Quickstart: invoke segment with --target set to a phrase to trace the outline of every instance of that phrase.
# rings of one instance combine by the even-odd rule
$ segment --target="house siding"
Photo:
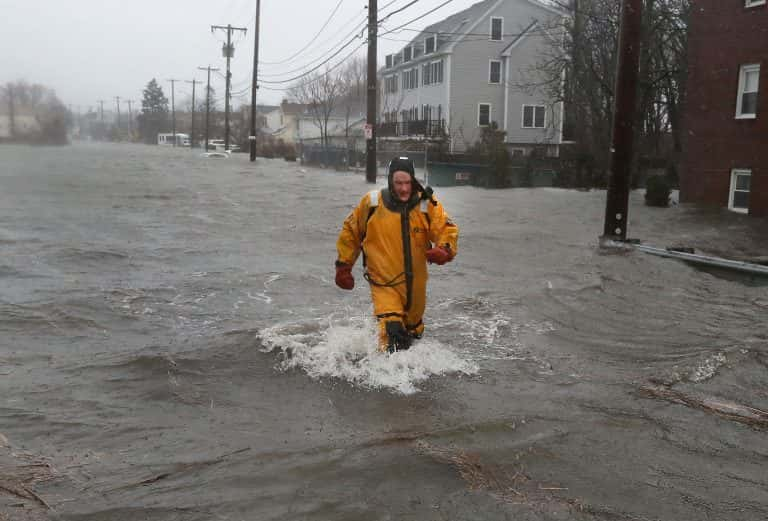
[[[743,0],[699,0],[692,11],[689,35],[689,53],[688,96],[684,120],[684,141],[685,151],[680,182],[680,201],[728,207],[732,168],[747,169],[752,171],[749,214],[757,216],[768,216],[768,147],[764,146],[768,138],[768,26],[768,5],[746,8]],[[760,73],[756,119],[736,119],[736,110],[740,65],[760,63]]]
[[[523,32],[534,20],[545,20],[554,15],[550,12],[526,1],[504,1],[495,4],[491,10],[483,15],[471,33],[490,33],[491,18],[503,17],[503,36],[500,42],[493,41],[475,36],[467,36],[455,45],[453,53],[454,68],[452,72],[451,99],[451,131],[457,136],[455,147],[459,150],[479,140],[482,130],[477,121],[478,103],[492,103],[491,119],[497,123],[501,130],[504,126],[504,107],[506,68],[502,53],[513,41],[516,35]],[[510,102],[507,106],[508,116],[508,130],[515,129],[507,138],[508,143],[535,143],[545,140],[542,130],[522,132],[519,116],[514,118],[513,104],[522,105],[522,101],[532,99],[510,87],[508,91]],[[520,49],[513,50],[510,73],[535,62],[538,48],[522,40]],[[489,60],[502,60],[502,83],[489,85]],[[517,114],[522,109],[518,105]]]

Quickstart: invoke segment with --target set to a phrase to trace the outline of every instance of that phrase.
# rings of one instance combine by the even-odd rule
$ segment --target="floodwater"
[[[46,476],[26,484],[43,501],[0,492],[0,519],[25,519],[33,509],[50,518],[70,521],[325,520],[765,520],[768,516],[768,319],[768,295],[763,281],[698,269],[675,260],[598,249],[606,193],[543,189],[487,190],[469,187],[440,188],[436,192],[461,228],[460,253],[453,264],[431,268],[425,338],[411,351],[390,356],[376,353],[368,291],[357,265],[355,291],[344,292],[333,285],[336,234],[346,213],[370,187],[360,173],[324,171],[278,160],[204,159],[194,152],[136,145],[91,144],[59,148],[1,147],[0,156],[0,433],[8,439],[14,457],[35,462]],[[741,258],[767,253],[766,222],[720,211],[646,208],[639,193],[632,193],[629,234],[657,246],[681,245]],[[6,466],[0,485],[14,478]]]

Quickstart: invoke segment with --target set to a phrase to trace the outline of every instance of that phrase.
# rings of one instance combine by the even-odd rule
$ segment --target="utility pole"
[[[120,98],[121,97],[117,96],[115,98],[116,102],[117,112],[117,135],[119,138],[120,132],[120,122],[121,124],[120,117]]]
[[[132,142],[133,140],[132,116],[132,103],[136,103],[135,102],[134,100],[127,100],[129,111],[129,141]]]
[[[247,32],[247,28],[237,27],[233,27],[230,23],[226,26],[211,25],[212,32],[216,30],[226,30],[227,34],[227,43],[223,48],[223,52],[226,58],[226,77],[225,100],[225,150],[229,151],[229,146],[230,126],[229,122],[230,102],[230,90],[231,82],[230,61],[234,54],[234,48],[231,42],[232,31],[236,31]]]
[[[250,161],[254,163],[256,156],[256,116],[257,112],[256,107],[258,83],[258,65],[259,49],[260,27],[260,0],[257,0],[254,37],[254,59],[252,85],[251,108],[251,125],[249,138],[250,142]]]
[[[616,97],[613,124],[611,174],[607,195],[604,232],[603,238],[624,241],[627,233],[629,190],[631,167],[633,156],[633,147],[641,39],[642,17],[642,0],[622,0],[622,6],[617,77],[616,84]]]
[[[208,151],[209,137],[209,127],[210,105],[210,83],[211,71],[218,71],[218,68],[212,68],[210,65],[206,67],[198,67],[198,69],[207,71],[207,79],[206,102],[206,117],[205,136],[205,140],[204,151]]]
[[[6,88],[8,96],[9,106],[9,132],[12,139],[15,137],[15,108],[14,91],[13,86],[9,83]]]
[[[377,167],[376,149],[377,89],[377,30],[378,26],[377,15],[377,0],[369,0],[368,11],[368,45],[367,68],[367,104],[366,139],[366,181],[370,183],[376,183]]]
[[[190,81],[187,79],[186,83],[192,83],[192,103],[191,120],[190,143],[190,148],[194,149],[195,135],[195,88],[197,83],[202,83],[194,79]]]
[[[176,141],[176,131],[175,108],[175,82],[180,81],[176,79],[168,79],[167,81],[171,82],[172,90],[172,127],[173,141],[174,141],[173,145],[175,148],[177,144]]]

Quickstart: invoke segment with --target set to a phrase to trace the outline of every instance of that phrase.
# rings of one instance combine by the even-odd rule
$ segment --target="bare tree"
[[[552,34],[563,35],[562,45],[554,45],[544,48],[535,64],[525,72],[523,81],[512,86],[527,91],[542,90],[552,100],[565,102],[564,137],[578,144],[578,155],[587,158],[596,171],[584,183],[597,184],[603,181],[609,166],[621,0],[556,0],[565,15],[549,24],[545,29]],[[643,32],[637,123],[638,153],[670,156],[674,161],[680,148],[680,107],[685,95],[684,80],[686,73],[686,35],[690,0],[644,0]],[[672,152],[664,146],[670,139],[674,145]]]
[[[342,83],[340,73],[327,70],[325,72],[312,74],[295,85],[288,90],[290,97],[297,102],[306,105],[309,112],[312,116],[314,122],[320,130],[322,144],[326,147],[329,143],[328,128],[330,119],[343,92]]]

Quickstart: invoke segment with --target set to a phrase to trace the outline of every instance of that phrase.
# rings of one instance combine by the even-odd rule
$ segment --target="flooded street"
[[[638,253],[605,252],[598,248],[606,193],[548,189],[487,190],[470,187],[437,188],[436,193],[461,229],[458,258],[446,267],[431,266],[424,339],[412,350],[390,356],[377,354],[368,288],[356,264],[356,289],[347,293],[334,286],[335,241],[344,217],[371,187],[360,173],[325,171],[261,157],[254,167],[243,153],[224,160],[205,159],[188,150],[131,145],[90,144],[59,148],[0,146],[0,430],[11,446],[2,452],[21,469],[41,468],[39,479],[27,481],[38,497],[10,493],[0,478],[0,520],[47,518],[71,521],[324,520],[766,520],[768,503],[768,286],[764,282]],[[644,207],[642,193],[632,193],[629,235],[657,246],[685,245],[712,254],[744,258],[768,255],[767,221],[719,211]]]

